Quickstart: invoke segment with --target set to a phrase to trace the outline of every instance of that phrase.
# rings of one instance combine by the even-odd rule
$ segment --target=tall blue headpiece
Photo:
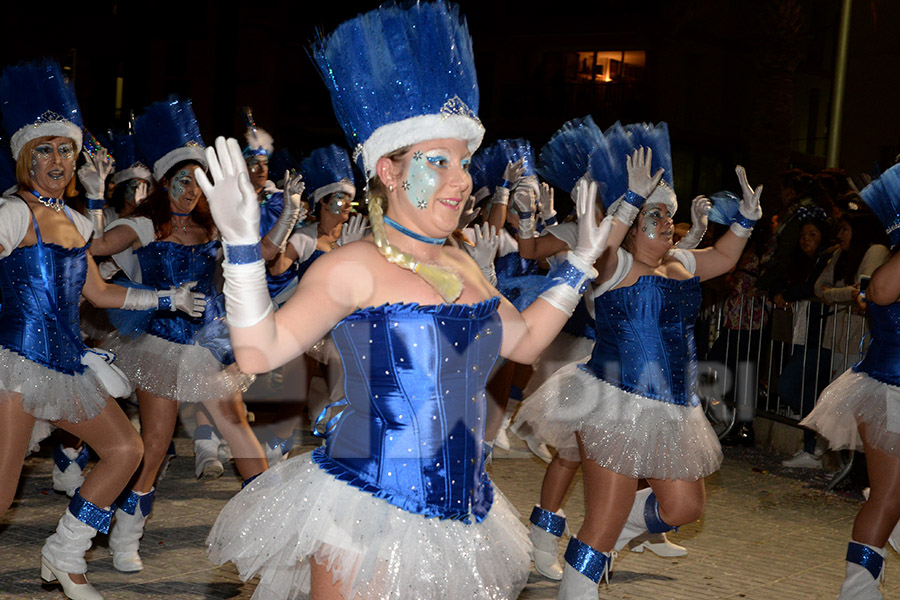
[[[647,200],[648,204],[661,203],[667,204],[673,213],[677,210],[677,200],[673,189],[672,160],[668,128],[666,123],[662,122],[655,125],[644,123],[623,126],[618,122],[604,131],[601,143],[591,156],[590,163],[590,173],[592,178],[599,183],[604,205],[607,208],[627,191],[627,180],[626,157],[641,147],[652,149],[651,175],[662,167],[664,173],[659,185]]]
[[[134,127],[139,151],[152,163],[153,175],[157,181],[161,180],[169,169],[180,162],[188,160],[195,161],[207,169],[207,163],[204,152],[205,145],[202,139],[190,100],[180,100],[171,96],[169,100],[155,103],[147,107],[144,113],[135,120]]]
[[[603,139],[603,134],[590,115],[585,117],[573,119],[567,122],[557,131],[540,151],[538,173],[545,179],[558,188],[570,192],[578,181],[588,170],[592,153],[599,147]]]
[[[242,152],[245,159],[254,156],[261,156],[270,157],[274,151],[273,138],[267,131],[257,126],[250,107],[244,107],[243,111],[244,113],[246,127],[245,138],[246,144]]]
[[[458,7],[442,1],[416,3],[406,8],[388,4],[343,23],[328,36],[317,40],[311,48],[311,55],[330,92],[336,116],[353,151],[353,156],[369,178],[374,177],[377,160],[395,150],[417,143],[434,139],[449,138],[466,140],[470,152],[474,153],[482,141],[484,129],[477,115],[479,96],[471,40],[465,20],[459,13]]]
[[[353,168],[347,150],[335,145],[316,149],[301,162],[301,172],[315,202],[332,193],[340,191],[348,193],[351,197],[355,197],[355,192]]]
[[[860,192],[861,199],[871,208],[882,224],[893,246],[900,244],[900,164],[896,164],[886,171],[877,179],[873,181]]]
[[[51,60],[45,60],[7,67],[0,76],[0,105],[2,105],[3,125],[9,136],[13,158],[17,161],[22,148],[28,142],[41,136],[68,137],[73,139],[80,152],[82,144],[82,117],[73,86],[66,80],[58,63]]]
[[[113,148],[112,152],[117,166],[114,176],[114,181],[116,185],[132,179],[144,179],[148,181],[152,181],[152,173],[139,152],[136,137],[131,131],[115,134],[112,142]]]
[[[483,148],[476,152],[473,156],[470,164],[469,171],[473,184],[473,193],[477,200],[481,200],[490,195],[492,190],[491,182],[488,173],[488,148]]]
[[[497,145],[504,156],[507,162],[516,162],[522,159],[524,170],[522,177],[535,177],[537,176],[535,155],[529,140],[521,139],[507,139],[498,141]]]

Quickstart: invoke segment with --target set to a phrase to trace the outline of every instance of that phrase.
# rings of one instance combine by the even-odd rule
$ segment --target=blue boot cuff
[[[561,516],[537,506],[535,506],[531,514],[530,519],[531,523],[555,536],[559,537],[565,532],[566,521],[565,517]]]
[[[603,576],[607,571],[609,564],[610,558],[608,554],[601,552],[582,542],[573,536],[570,540],[565,553],[565,561],[576,570],[598,584]]]
[[[884,562],[884,558],[874,550],[862,544],[855,542],[850,542],[848,545],[846,560],[864,567],[870,572],[875,580],[878,580],[882,572]]]
[[[75,493],[69,504],[68,509],[78,520],[96,529],[102,533],[108,533],[113,511],[103,509],[84,499],[80,494],[80,487]]]
[[[647,498],[644,510],[644,518],[649,532],[655,534],[664,533],[670,531],[677,531],[677,527],[674,527],[664,522],[659,515],[658,503],[655,494],[651,493]]]
[[[57,446],[53,453],[53,458],[54,462],[60,471],[65,471],[74,461],[83,471],[90,458],[90,454],[86,444],[82,444],[81,449],[73,462],[63,451],[63,446],[61,445]]]
[[[195,428],[193,438],[195,440],[211,439],[215,433],[218,438],[217,430],[211,425],[200,425]]]
[[[148,494],[141,495],[131,490],[125,490],[116,501],[117,507],[130,515],[134,515],[137,508],[140,507],[140,514],[145,517],[149,515],[152,510],[155,496],[155,489],[152,489]]]

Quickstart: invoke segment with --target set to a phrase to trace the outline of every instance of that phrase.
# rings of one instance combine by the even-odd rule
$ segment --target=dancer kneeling
[[[610,570],[613,554],[638,535],[670,531],[701,516],[705,499],[703,478],[716,470],[722,459],[719,443],[698,405],[696,390],[696,352],[692,330],[700,304],[699,282],[725,273],[737,262],[754,222],[760,217],[759,200],[761,188],[750,189],[741,166],[737,170],[744,197],[731,229],[710,249],[691,251],[671,248],[676,195],[661,179],[662,168],[651,177],[652,152],[639,148],[627,161],[627,179],[620,161],[606,149],[607,172],[623,171],[623,176],[600,179],[611,198],[625,192],[609,210],[614,218],[607,251],[596,264],[600,273],[594,295],[596,342],[589,362],[564,367],[528,398],[519,413],[517,427],[528,427],[540,440],[557,447],[561,459],[583,462],[587,514],[583,526],[569,542],[559,598],[596,598],[596,585]],[[531,522],[557,539],[565,527],[564,517],[538,506]],[[646,478],[651,487],[636,492],[639,478]]]

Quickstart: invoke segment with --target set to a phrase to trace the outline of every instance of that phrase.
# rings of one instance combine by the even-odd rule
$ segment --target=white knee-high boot
[[[219,447],[221,443],[221,439],[217,436],[213,427],[208,425],[202,425],[195,429],[193,446],[195,454],[195,474],[198,479],[214,479],[220,477],[225,471],[219,456]]]
[[[77,584],[70,579],[69,574],[83,574],[88,570],[84,556],[98,530],[108,533],[112,510],[101,508],[83,499],[76,490],[68,509],[59,521],[56,531],[46,541],[41,551],[42,559],[41,577],[45,581],[50,582],[58,580],[66,596],[71,600],[103,600],[103,596],[89,583]]]
[[[566,531],[566,520],[565,515],[561,509],[555,513],[546,510],[536,505],[530,517],[530,536],[533,546],[533,559],[536,570],[542,575],[553,580],[561,580],[563,571],[558,559],[560,537]]]
[[[143,565],[139,555],[140,539],[143,535],[145,522],[151,511],[156,490],[143,493],[128,490],[122,494],[117,502],[118,508],[115,514],[115,520],[109,536],[109,550],[113,558],[113,564],[116,569],[123,572],[135,572],[143,570]]]
[[[67,448],[60,445],[53,452],[54,465],[52,474],[53,490],[63,492],[71,498],[84,481],[83,470],[90,459],[90,455],[86,445],[82,444],[81,450],[77,451],[73,448]]]
[[[565,565],[562,579],[558,593],[557,600],[596,600],[598,596],[598,585],[601,579],[605,577],[608,584],[608,576],[613,562],[613,553],[600,552],[572,536],[569,542],[565,555]]]
[[[637,492],[634,503],[621,533],[614,547],[617,552],[625,547],[631,540],[645,533],[663,533],[677,529],[665,523],[660,517],[656,497],[651,488],[646,488]]]
[[[883,579],[883,572],[885,549],[852,541],[848,544],[846,576],[838,600],[881,600],[883,597],[878,588]]]

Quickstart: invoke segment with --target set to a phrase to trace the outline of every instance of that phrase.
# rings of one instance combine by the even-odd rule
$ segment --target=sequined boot
[[[107,533],[113,512],[108,508],[101,508],[83,499],[77,489],[67,510],[59,521],[56,531],[46,541],[42,549],[41,578],[47,582],[59,581],[66,596],[71,600],[103,600],[103,596],[89,583],[78,584],[73,581],[68,574],[84,574],[88,570],[84,556],[98,530]]]
[[[884,573],[884,549],[852,541],[848,545],[846,559],[847,563],[846,574],[838,600],[881,600],[883,597],[878,588],[883,579]]]
[[[559,541],[566,528],[566,517],[561,509],[555,513],[546,510],[536,505],[530,517],[530,536],[533,546],[533,559],[535,567],[538,573],[552,580],[558,580],[562,578],[563,570],[558,560]]]
[[[60,445],[53,452],[54,465],[52,473],[53,490],[63,492],[71,498],[84,481],[83,470],[90,459],[90,455],[86,445],[82,444],[80,451]]]
[[[558,600],[596,600],[598,596],[598,585],[601,579],[605,578],[607,583],[610,570],[612,566],[614,553],[607,553],[601,552],[573,537],[571,537],[565,555],[565,565],[561,582],[557,596]]]
[[[128,490],[121,495],[116,503],[118,507],[115,514],[115,520],[109,536],[109,550],[113,558],[113,564],[116,569],[123,572],[137,572],[143,570],[143,565],[138,552],[146,520],[152,510],[155,490],[142,493]]]

